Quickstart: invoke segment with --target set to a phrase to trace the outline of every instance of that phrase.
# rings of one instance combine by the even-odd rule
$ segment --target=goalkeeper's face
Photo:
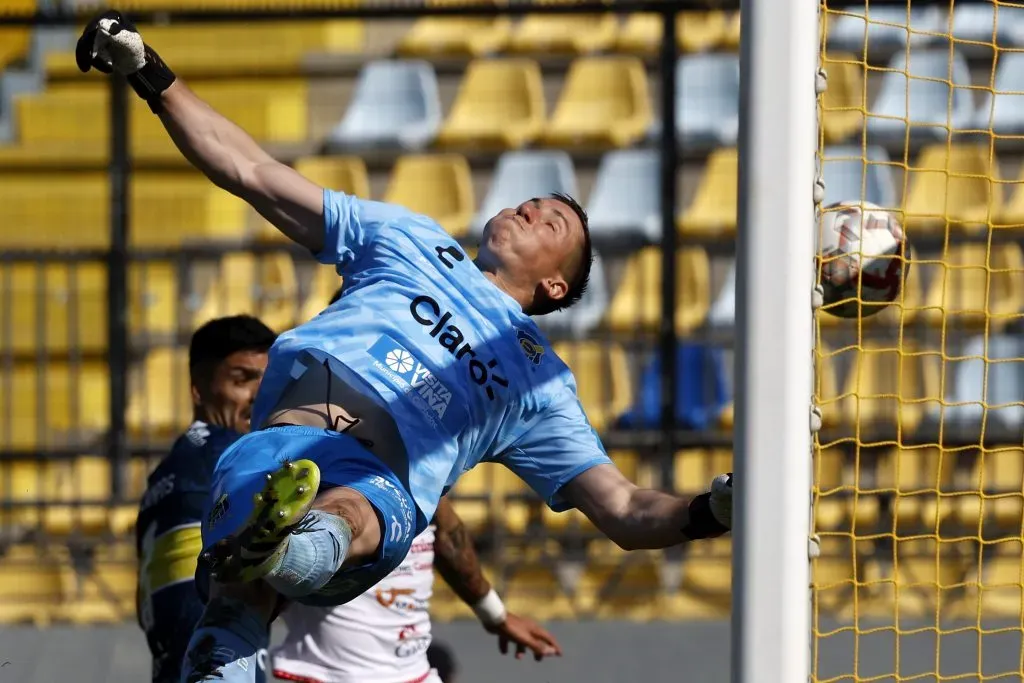
[[[533,292],[538,305],[546,298],[549,302],[561,300],[569,293],[569,282],[579,266],[584,246],[584,228],[581,220],[567,204],[556,198],[533,198],[516,207],[503,210],[489,220],[485,226],[478,259],[487,266],[500,270],[517,288]]]

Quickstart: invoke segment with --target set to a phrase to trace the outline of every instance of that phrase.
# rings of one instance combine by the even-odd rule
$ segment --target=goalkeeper
[[[228,448],[217,463],[202,525],[203,560],[214,576],[209,604],[191,639],[182,671],[182,681],[252,682],[257,651],[266,645],[267,624],[275,617],[281,597],[313,605],[340,605],[363,593],[398,566],[416,534],[426,527],[440,499],[464,472],[483,460],[503,463],[519,475],[556,511],[577,507],[608,537],[625,549],[664,547],[726,533],[731,525],[732,476],[716,477],[709,492],[691,500],[635,486],[612,464],[579,405],[571,372],[552,352],[531,318],[573,305],[585,290],[592,258],[585,213],[569,196],[532,198],[489,219],[475,263],[433,220],[398,207],[323,189],[266,154],[247,134],[204,103],[169,69],[121,14],[110,10],[87,24],[76,53],[79,68],[121,73],[158,116],[182,154],[217,185],[250,203],[264,218],[344,276],[343,296],[314,319],[278,337],[252,411],[252,431]]]

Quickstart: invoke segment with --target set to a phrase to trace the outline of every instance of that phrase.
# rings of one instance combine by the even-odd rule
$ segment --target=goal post
[[[737,316],[736,419],[734,455],[737,495],[734,522],[732,682],[737,683],[789,683],[808,680],[810,669],[810,590],[808,547],[811,495],[812,294],[814,283],[816,108],[816,79],[818,60],[818,0],[748,0],[742,3],[738,242],[737,247]]]

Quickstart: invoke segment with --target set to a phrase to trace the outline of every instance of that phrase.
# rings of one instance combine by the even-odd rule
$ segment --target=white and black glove
[[[696,496],[689,504],[689,521],[682,531],[690,540],[713,538],[723,535],[731,530],[732,514],[733,474],[729,473],[720,475],[713,480],[709,492]]]
[[[109,10],[91,19],[85,28],[76,46],[76,60],[78,68],[84,73],[93,68],[106,74],[117,73],[126,76],[128,82],[140,97],[147,102],[155,114],[161,111],[160,96],[175,80],[175,75],[152,49],[144,43],[134,24],[115,10]]]

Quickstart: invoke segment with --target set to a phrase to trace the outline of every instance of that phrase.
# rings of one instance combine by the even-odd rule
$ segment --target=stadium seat
[[[705,602],[709,603],[713,610],[711,614],[704,614],[705,619],[709,616],[722,618],[729,613],[732,579],[731,538],[725,537],[688,545],[683,566],[683,581],[682,590],[686,593],[698,596]]]
[[[1015,539],[1010,542],[995,544],[993,548],[995,552],[991,555],[983,558],[979,570],[981,574],[981,584],[978,588],[977,602],[972,611],[980,610],[981,614],[990,615],[995,618],[1008,618],[1019,621],[1022,617],[1022,605],[1024,605],[1024,589],[1020,577],[1021,558],[1022,552],[1020,539]]]
[[[1020,401],[1024,393],[1024,345],[1017,335],[990,334],[969,338],[960,356],[947,360],[945,372],[953,380],[945,385],[946,394],[944,405],[931,411],[932,420],[941,427],[949,438],[968,440],[976,445],[980,433],[988,440],[1019,445],[1024,428],[1024,404]]]
[[[338,290],[342,283],[342,279],[335,269],[327,266],[314,266],[312,277],[300,310],[300,321],[310,320],[326,308],[330,300]]]
[[[970,129],[974,119],[974,113],[968,64],[961,53],[954,51],[952,57],[947,49],[913,51],[909,54],[899,51],[887,66],[881,88],[869,113],[868,126],[868,143],[903,145],[908,136],[912,141],[943,142],[955,131]]]
[[[571,368],[577,383],[577,392],[589,420],[594,429],[601,432],[629,407],[633,400],[632,380],[626,355],[622,347],[616,344],[596,341],[554,344],[553,351]]]
[[[152,341],[156,338],[168,338],[180,331],[188,329],[190,320],[186,310],[178,307],[183,304],[187,307],[188,301],[179,290],[177,264],[157,261],[140,261],[129,265],[129,324],[134,340],[141,343]]]
[[[474,212],[475,204],[470,167],[465,157],[458,154],[439,154],[435,155],[408,155],[400,157],[393,168],[384,197],[385,202],[403,206],[416,213],[428,216],[436,221],[453,237],[459,238],[465,235]]]
[[[979,450],[972,472],[966,480],[970,484],[964,488],[972,490],[973,494],[956,498],[956,512],[958,521],[965,529],[978,529],[985,525],[994,525],[1000,529],[1013,533],[1020,529],[1024,515],[1024,452],[1019,445]],[[1024,383],[1020,388],[1024,391]]]
[[[659,182],[660,161],[655,150],[615,150],[604,155],[599,165],[588,205],[589,226],[592,238],[599,247],[617,247],[659,243],[661,239],[661,226]]]
[[[297,75],[302,72],[304,59],[308,54],[357,55],[364,49],[365,25],[360,21],[315,20],[264,22],[238,22],[214,24],[196,24],[146,25],[145,38],[150,45],[158,46],[161,57],[182,77],[200,77]],[[45,59],[46,72],[50,78],[80,76],[73,52],[47,52]]]
[[[105,163],[109,152],[109,90],[98,81],[52,85],[41,93],[21,96],[17,101],[18,145],[12,149],[0,148],[0,161],[7,162],[9,153],[16,162],[21,156],[25,165],[81,163]],[[293,144],[305,142],[308,136],[307,82],[303,79],[251,79],[195,81],[192,88],[215,109],[236,123],[262,144]],[[132,152],[136,160],[156,161],[183,165],[187,163],[168,136],[159,119],[151,114],[145,102],[133,97],[130,102]]]
[[[661,251],[654,247],[648,247],[632,254],[626,263],[605,318],[605,322],[612,330],[624,333],[641,329],[656,330],[660,322],[661,274]],[[709,271],[710,267],[706,253],[699,249],[684,249],[677,254],[677,284],[679,288],[676,326],[678,330],[691,330],[702,322],[708,306]]]
[[[438,143],[446,146],[497,148],[519,148],[535,140],[543,130],[546,107],[540,68],[536,61],[526,59],[488,59],[472,61],[468,66],[449,114],[438,136]]]
[[[616,332],[632,332],[639,329],[654,331],[659,328],[661,319],[661,251],[655,247],[648,247],[637,252],[628,262],[607,314],[606,323]],[[701,249],[690,248],[680,250],[677,255],[677,306],[675,318],[676,331],[683,334],[695,329],[704,322],[710,305],[710,268],[707,253]]]
[[[27,56],[31,45],[31,28],[16,26],[2,26],[0,30],[0,71]],[[14,15],[33,14],[37,8],[37,0],[6,0],[3,4],[4,15]]]
[[[866,106],[864,87],[866,65],[853,55],[844,53],[825,53],[822,64],[827,74],[827,87],[822,96],[822,125],[826,141],[831,143],[845,141],[852,135],[862,130]]]
[[[877,460],[874,489],[892,496],[891,507],[892,523],[899,533],[911,533],[917,528],[933,529],[955,511],[956,499],[951,494],[966,487],[958,479],[958,462],[962,455],[955,451],[946,451],[932,446],[889,449]]]
[[[862,200],[887,208],[898,209],[895,184],[892,174],[889,155],[882,147],[873,146],[863,149],[859,146],[826,146],[822,156],[822,174],[825,185],[825,206],[841,201]]]
[[[830,427],[840,423],[840,402],[842,398],[840,394],[837,367],[843,351],[834,351],[819,337],[816,345],[814,357],[815,369],[812,393],[812,399],[821,412],[823,426]]]
[[[734,54],[708,54],[681,57],[676,65],[676,128],[680,144],[686,147],[710,148],[735,146],[738,133],[739,107],[739,57]]]
[[[45,461],[32,459],[6,459],[0,462],[0,499],[9,506],[0,506],[0,531],[5,539],[19,540],[39,529],[45,504],[47,482]]]
[[[569,594],[560,587],[554,571],[550,566],[531,563],[518,565],[508,570],[504,594],[504,600],[508,610],[515,613],[530,614],[533,618],[543,621],[555,619],[576,619],[576,612]]]
[[[818,536],[819,553],[811,558],[811,590],[814,596],[814,607],[816,611],[831,614],[843,614],[842,610],[847,608],[854,594],[857,577],[858,563],[852,537],[848,534],[833,534],[823,533]]]
[[[896,50],[904,47],[909,43],[916,48],[934,41],[947,32],[948,22],[945,14],[939,7],[913,8],[909,10],[905,7],[889,6],[848,7],[840,11],[829,11],[826,15],[829,21],[827,32],[829,47],[854,52],[875,52]]]
[[[1024,11],[1020,8],[1008,4],[989,2],[972,3],[956,4],[952,12],[952,36],[955,41],[981,43],[986,46],[993,45],[1003,48],[1024,45]],[[1000,55],[1000,65],[1004,55]]]
[[[100,545],[93,562],[74,566],[69,564],[61,566],[61,578],[64,600],[60,613],[61,618],[74,624],[119,623],[136,614],[137,572],[134,543],[119,543],[112,545]]]
[[[927,409],[937,406],[941,401],[939,365],[941,361],[939,353],[915,348],[907,339],[901,344],[886,342],[864,342],[853,356],[853,363],[848,373],[843,392],[846,398],[840,404],[843,423],[853,428],[860,434],[869,435],[880,429],[901,435],[913,434]]]
[[[839,531],[850,519],[855,504],[853,495],[855,476],[850,462],[842,448],[815,448],[813,454],[813,518],[815,531]],[[864,506],[869,496],[859,496],[856,502],[858,507]],[[861,521],[858,516],[858,528]],[[877,514],[877,504],[874,507]]]
[[[643,64],[638,58],[627,56],[577,58],[569,68],[561,95],[545,131],[544,140],[548,145],[561,146],[590,145],[624,147],[633,144],[645,135],[652,121],[652,114],[646,74]]]
[[[343,118],[328,136],[328,144],[349,149],[368,148],[378,146],[418,150],[432,142],[441,124],[441,109],[436,76],[430,63],[418,60],[378,60],[366,64],[360,73],[351,102]]]
[[[60,561],[52,551],[28,544],[9,546],[0,559],[0,623],[7,624],[29,622],[40,628],[49,625],[61,605],[62,595],[60,576]]]
[[[675,453],[673,464],[673,487],[675,491],[683,495],[692,496],[705,492],[713,478],[725,472],[733,471],[733,452],[729,449],[685,449]]]
[[[609,295],[604,263],[599,253],[595,251],[588,286],[581,300],[568,309],[562,309],[535,319],[541,330],[550,335],[557,337],[585,338],[600,324],[608,307]]]
[[[676,422],[681,427],[698,430],[710,428],[729,400],[722,350],[709,345],[681,342],[676,346]],[[661,416],[660,389],[662,378],[661,360],[659,355],[654,355],[647,364],[639,378],[636,399],[633,405],[618,421],[617,426],[626,429],[653,429],[660,425]]]
[[[289,253],[279,252],[256,255],[246,252],[229,253],[222,258],[217,276],[203,297],[203,305],[194,313],[197,326],[217,317],[247,313],[259,317],[271,328],[280,331],[289,329],[299,322],[298,316],[299,294],[294,262]]]
[[[47,505],[43,512],[43,530],[52,536],[93,535],[111,530],[112,473],[110,460],[102,456],[83,456],[69,462],[54,461],[47,464],[48,473],[46,491]],[[127,529],[116,530],[122,533]]]
[[[25,263],[15,263],[0,269],[0,287],[11,295],[0,297],[0,320],[10,321],[11,336],[0,335],[0,352],[28,355],[43,353],[64,355],[72,352],[95,353],[104,350],[107,345],[107,276],[105,267],[97,262],[35,265]]]
[[[624,622],[647,622],[657,619],[662,611],[662,591],[659,570],[660,553],[639,551],[634,553],[625,561],[615,566],[588,565],[581,576],[573,596],[578,615],[585,618]]]
[[[1022,175],[1016,181],[1012,182],[1012,188],[1010,196],[1002,205],[1002,209],[999,215],[995,220],[998,227],[1010,227],[1018,230],[1024,227],[1024,169],[1022,169]]]
[[[944,144],[931,145],[923,149],[915,163],[907,169],[907,196],[905,202],[905,226],[911,239],[924,232],[943,232],[947,229],[958,230],[976,230],[988,224],[1002,212],[1002,185],[996,184],[999,174],[997,161],[987,143],[983,145],[956,145],[948,147]]]
[[[547,196],[554,191],[576,196],[577,188],[574,166],[571,157],[563,151],[525,151],[505,153],[498,159],[489,191],[472,223],[469,236],[474,240],[479,240],[487,220],[505,208],[515,207],[531,198]]]
[[[690,206],[678,217],[677,226],[683,235],[712,235],[726,237],[733,235],[736,229],[738,206],[738,161],[736,148],[713,150],[707,161],[696,191]]]
[[[1024,304],[1024,258],[1018,245],[1012,243],[992,244],[990,248],[983,244],[967,244],[948,248],[941,261],[928,262],[928,268],[932,272],[921,315],[930,325],[951,328],[965,326],[984,326],[993,331],[999,330],[1019,317]],[[926,270],[922,262],[920,270]]]
[[[174,437],[192,421],[193,409],[191,397],[188,364],[188,351],[184,348],[157,348],[149,351],[141,364],[129,376],[129,402],[126,421],[130,434],[139,437]]]
[[[683,52],[701,52],[716,48],[725,41],[729,28],[729,20],[725,13],[719,11],[695,12],[681,12],[677,14],[677,44]],[[617,50],[625,52],[652,53],[657,51],[662,41],[663,29],[663,18],[657,14],[641,13],[629,13],[617,38]]]
[[[409,57],[433,58],[439,56],[458,56],[462,55],[478,57],[502,51],[507,46],[512,30],[512,21],[507,17],[424,17],[418,19],[402,39],[398,48],[399,54]]]
[[[507,48],[511,51],[519,53],[566,54],[585,54],[607,50],[613,46],[617,35],[618,24],[617,19],[612,13],[598,13],[600,14],[532,15],[525,16],[514,29]]]
[[[1024,53],[1014,52],[1000,52],[996,69],[994,86],[992,92],[985,92],[983,100],[977,111],[974,127],[985,131],[990,130],[999,135],[1019,135],[1024,133]]]
[[[495,525],[500,525],[513,534],[521,534],[526,531],[530,515],[529,509],[537,499],[531,495],[523,482],[506,468],[495,463],[481,463],[462,475],[453,490],[452,500],[458,513],[473,532],[479,533]]]
[[[736,51],[739,49],[741,36],[741,13],[738,11],[726,12],[726,30],[722,42],[722,48],[732,51]]]

